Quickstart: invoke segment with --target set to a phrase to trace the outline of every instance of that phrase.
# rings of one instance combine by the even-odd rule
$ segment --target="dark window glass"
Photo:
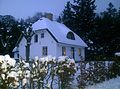
[[[62,56],[66,56],[66,48],[64,47],[62,47]]]
[[[72,32],[68,32],[67,37],[68,39],[75,40],[75,37],[73,33]]]
[[[44,33],[41,33],[41,38],[44,38]]]
[[[75,58],[75,52],[74,47],[71,47],[71,57],[74,58]]]
[[[44,46],[42,49],[42,54],[43,56],[47,56],[48,55],[48,51],[47,46]]]
[[[81,50],[82,49],[78,48],[78,55],[81,56]]]
[[[34,42],[37,43],[38,41],[38,37],[37,33],[34,37]]]

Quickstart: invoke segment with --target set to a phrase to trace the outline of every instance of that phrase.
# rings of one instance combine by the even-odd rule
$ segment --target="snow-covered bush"
[[[59,57],[58,58],[57,63],[58,67],[57,72],[58,75],[66,74],[68,76],[74,74],[76,72],[76,68],[74,59],[70,59],[69,57],[65,56],[61,56]]]
[[[111,64],[108,65],[110,66],[108,72],[109,78],[114,78],[118,76],[120,76],[120,62],[118,61],[114,61],[111,66]]]
[[[13,59],[9,57],[11,56],[7,55],[3,56],[4,55],[0,55],[0,87],[4,88],[5,89],[8,87],[17,87],[19,85],[18,82],[18,76],[16,75],[18,75],[15,68],[16,61]]]
[[[56,64],[56,58],[51,56],[47,56],[42,58],[36,57],[35,58],[32,62],[31,69],[31,78],[33,83],[36,82],[37,82],[38,89],[42,87],[42,88],[47,87],[48,87],[49,84],[50,86],[49,81],[50,79],[53,74],[54,73],[56,72],[52,70],[54,70],[54,66],[51,66]],[[34,87],[34,84],[31,86]]]
[[[22,61],[21,61],[17,64],[16,65],[16,60],[12,58],[11,59],[9,55],[2,56],[4,55],[0,55],[0,87],[4,89],[11,88],[16,88],[20,86],[20,79],[22,84],[21,86],[23,86],[27,83],[27,79],[28,79],[30,75],[30,71],[25,68],[27,68],[29,64]]]
[[[28,82],[30,79],[30,74],[31,76],[30,71],[30,67],[29,63],[28,63],[21,59],[19,59],[19,61],[16,66],[17,71],[20,85],[20,87],[25,87],[25,86]]]
[[[57,69],[56,73],[58,77],[60,82],[58,83],[60,83],[60,87],[63,88],[68,88],[70,86],[70,82],[74,79],[72,79],[72,75],[74,75],[76,71],[76,67],[74,59],[70,59],[69,57],[65,56],[60,56],[59,58],[58,56],[57,63]]]
[[[81,88],[85,88],[85,86],[91,85],[102,82],[108,79],[109,79],[109,78],[112,72],[112,74],[115,73],[110,71],[111,67],[113,64],[113,62],[101,61],[80,61],[79,66],[80,73],[77,78],[78,83],[78,87]]]
[[[70,81],[69,80],[72,74],[73,75],[76,71],[75,61],[74,60],[69,58],[66,56],[62,56],[58,58],[56,58],[51,56],[47,56],[42,58],[35,57],[35,59],[32,63],[31,70],[31,78],[33,82],[37,82],[37,84],[38,88],[43,87],[41,88],[46,87],[48,88],[48,86],[51,88],[53,88],[53,83],[58,82],[58,84],[61,83],[66,84],[64,83],[68,84],[66,83]],[[59,80],[55,78],[58,77],[59,77]]]
[[[47,56],[42,58],[36,57],[35,58],[33,61],[28,63],[23,60],[24,59],[19,59],[19,60],[16,64],[16,61],[8,55],[2,56],[4,55],[0,55],[0,88],[4,89],[11,88],[20,88],[25,89],[25,88],[29,89],[33,89],[37,88],[39,89],[41,88],[54,89],[55,84],[57,85],[57,89],[58,88],[64,89],[62,88],[70,89],[74,77],[73,77],[77,70],[76,69],[76,64],[74,60],[66,56],[61,56],[57,58],[51,56]],[[77,78],[78,82],[78,86],[80,89],[80,87],[84,88],[87,84],[88,85],[103,81],[107,79],[109,79],[110,76],[116,74],[113,71],[114,66],[112,62],[110,63],[111,62],[104,63],[106,62],[100,62],[90,61],[92,62],[85,61],[81,61],[79,64],[78,68],[79,74]],[[118,71],[116,72],[120,71],[119,69],[117,69]],[[107,63],[107,67],[106,65]],[[118,64],[117,66],[119,66]]]

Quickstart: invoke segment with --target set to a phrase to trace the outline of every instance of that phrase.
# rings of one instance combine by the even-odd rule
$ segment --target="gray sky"
[[[37,12],[50,12],[57,16],[59,16],[59,15],[62,11],[63,10],[65,5],[67,1],[70,1],[68,0],[0,0],[0,15],[4,15],[8,14],[7,15],[9,14],[17,18],[27,18],[28,16],[32,16]],[[97,13],[98,12],[105,10],[105,8],[109,5],[107,4],[111,1],[117,8],[120,7],[120,0],[96,0],[97,9]],[[69,0],[72,1],[74,0]]]

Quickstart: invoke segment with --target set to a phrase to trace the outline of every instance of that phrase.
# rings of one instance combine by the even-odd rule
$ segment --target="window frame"
[[[42,49],[42,56],[47,56],[48,54],[48,47],[47,46],[43,46]]]
[[[78,56],[81,56],[81,48],[78,48]]]
[[[41,33],[41,38],[44,38],[44,33]]]
[[[66,56],[66,47],[64,45],[62,48],[62,56]]]
[[[73,32],[68,32],[66,37],[69,39],[74,40],[75,40],[75,37]]]
[[[75,48],[73,47],[71,47],[71,57],[74,58],[75,58]]]
[[[38,43],[38,34],[35,34],[34,37],[34,43]]]

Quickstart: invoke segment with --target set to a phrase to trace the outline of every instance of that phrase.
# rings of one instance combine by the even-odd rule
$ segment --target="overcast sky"
[[[59,16],[59,15],[62,11],[63,10],[65,5],[67,1],[74,1],[72,0],[0,0],[0,15],[11,15],[17,18],[27,18],[28,16],[32,16],[37,12],[50,12],[57,16]],[[111,2],[113,3],[116,8],[120,7],[120,0],[96,0],[97,9],[97,13],[98,12],[105,10],[106,7],[108,7],[108,3]]]

